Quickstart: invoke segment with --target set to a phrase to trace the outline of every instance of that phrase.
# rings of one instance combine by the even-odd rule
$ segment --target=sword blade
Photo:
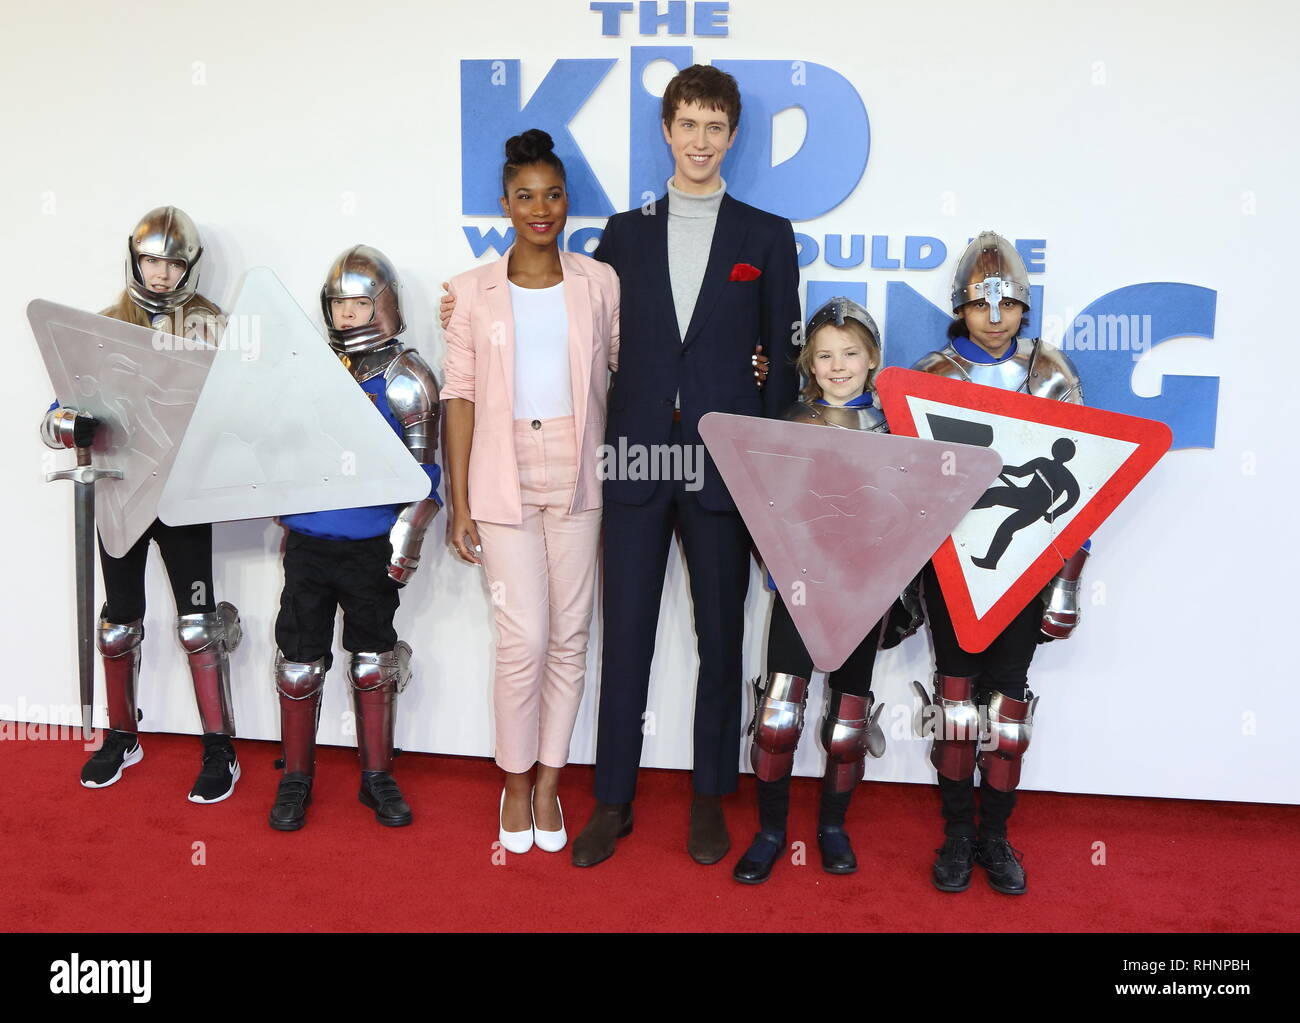
[[[94,482],[75,484],[74,511],[75,533],[74,544],[76,583],[76,602],[78,666],[80,698],[82,713],[83,738],[89,742],[92,736],[95,635],[97,623],[94,606],[95,496]]]

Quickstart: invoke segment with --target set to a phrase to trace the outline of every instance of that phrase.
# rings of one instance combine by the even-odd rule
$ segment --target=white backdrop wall
[[[0,673],[0,719],[75,720],[70,489],[43,483],[43,473],[68,457],[45,452],[35,429],[51,393],[23,312],[34,296],[99,310],[121,291],[126,232],[147,208],[172,202],[194,215],[205,237],[202,291],[227,305],[245,268],[270,265],[311,315],[326,266],[347,245],[366,241],[391,255],[403,276],[408,339],[438,368],[444,352],[434,316],[439,282],[475,263],[464,229],[505,228],[505,221],[461,213],[461,60],[519,60],[525,101],[560,57],[616,60],[569,126],[614,206],[628,205],[630,50],[649,45],[692,46],[695,61],[804,60],[832,68],[856,89],[870,117],[871,147],[864,174],[845,201],[794,228],[820,241],[828,234],[881,234],[897,256],[907,234],[941,238],[948,258],[935,270],[805,267],[805,280],[869,282],[868,304],[890,333],[885,284],[900,281],[942,307],[955,256],[985,226],[1019,239],[1045,239],[1045,315],[1067,319],[1098,296],[1138,282],[1183,282],[1218,292],[1213,336],[1175,339],[1139,356],[1132,383],[1139,396],[1158,395],[1166,374],[1218,378],[1215,446],[1172,451],[1098,534],[1085,581],[1085,619],[1075,639],[1039,648],[1030,682],[1042,699],[1025,787],[1103,793],[1299,803],[1290,629],[1297,456],[1282,413],[1294,404],[1289,336],[1299,146],[1290,125],[1300,72],[1286,48],[1300,26],[1290,4],[1162,1],[1143,5],[1003,4],[993,25],[962,1],[850,8],[831,0],[731,2],[719,35],[640,35],[634,13],[609,37],[586,1],[483,0],[473,5],[234,2],[123,5],[56,0],[11,11],[0,48],[8,152],[0,192],[3,271],[0,318],[9,346],[3,388],[5,580],[0,599],[6,671]],[[405,590],[397,626],[416,649],[418,677],[402,700],[397,743],[411,750],[490,756],[493,635],[483,578],[446,552],[439,518],[417,579]],[[266,520],[216,525],[216,591],[242,608],[247,640],[233,658],[240,735],[278,737],[271,669],[282,529]],[[682,560],[672,558],[662,605],[644,764],[688,767],[695,654]],[[145,730],[197,732],[185,663],[171,632],[171,596],[156,553],[150,558],[142,703]],[[868,778],[932,782],[924,744],[907,738],[908,682],[932,671],[925,633],[879,658],[875,691],[888,705],[892,747]],[[592,761],[601,636],[597,622],[572,760]],[[321,741],[352,743],[347,685],[337,664],[326,689]],[[748,604],[745,674],[760,674],[769,598],[755,569]],[[775,117],[772,163],[794,156],[817,113]],[[796,765],[802,774],[821,771],[816,741],[806,737]],[[599,218],[572,218],[569,229],[602,225]]]

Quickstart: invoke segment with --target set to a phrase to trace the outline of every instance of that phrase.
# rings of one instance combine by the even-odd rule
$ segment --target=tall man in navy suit
[[[709,411],[775,417],[795,399],[794,340],[801,321],[796,247],[790,222],[727,196],[721,163],[735,140],[741,105],[736,80],[714,67],[695,65],[677,74],[663,94],[663,130],[676,166],[665,195],[649,207],[611,217],[595,256],[617,269],[621,288],[621,362],[609,398],[606,442],[615,451],[655,450],[654,445],[692,446],[704,453],[697,422]],[[711,864],[723,859],[730,846],[720,800],[737,786],[742,714],[742,650],[750,542],[746,528],[711,458],[704,457],[703,479],[608,478],[604,484],[603,656],[595,789],[598,806],[572,848],[574,865],[591,866],[613,855],[617,839],[630,832],[647,694],[667,559],[674,530],[679,532],[687,566],[699,655],[694,722],[694,793],[687,850],[698,863]],[[771,358],[766,387],[759,391],[749,375],[750,356],[758,344]]]

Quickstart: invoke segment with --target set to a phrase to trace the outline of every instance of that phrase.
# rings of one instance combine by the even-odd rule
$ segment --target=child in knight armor
[[[347,675],[353,693],[361,774],[359,800],[373,811],[380,824],[394,828],[412,823],[412,812],[392,775],[396,699],[411,677],[411,648],[398,639],[393,623],[401,591],[418,567],[425,531],[440,507],[436,494],[441,469],[435,462],[440,393],[435,375],[417,351],[404,346],[397,336],[404,330],[395,269],[384,254],[368,245],[347,248],[334,262],[319,296],[330,345],[388,425],[395,431],[431,479],[430,497],[407,505],[387,505],[286,515],[279,520],[288,529],[284,557],[284,585],[274,632],[278,649],[274,669],[280,705],[284,770],[268,820],[272,828],[289,832],[303,827],[312,797],[317,724],[325,676],[330,668],[336,611],[343,610],[342,646],[350,653]]]
[[[786,846],[790,779],[801,731],[813,662],[794,624],[782,594],[777,591],[766,646],[767,682],[758,693],[749,755],[756,776],[760,830],[732,872],[737,881],[748,884],[764,883]],[[817,838],[824,871],[835,874],[850,874],[858,868],[844,820],[854,791],[863,776],[865,755],[883,756],[886,738],[877,722],[881,709],[869,688],[878,647],[895,645],[919,626],[919,619],[897,604],[869,632],[840,668],[828,675],[827,704],[820,731],[827,758],[821,793]],[[872,381],[881,361],[880,332],[868,310],[847,298],[833,298],[811,316],[797,366],[806,382],[800,400],[784,412],[783,419],[844,429],[888,433],[888,426],[882,411],[874,404]]]
[[[108,707],[109,731],[81,771],[82,786],[104,788],[119,782],[125,769],[142,761],[143,753],[138,734],[137,690],[144,634],[145,570],[150,542],[157,542],[177,606],[176,633],[187,656],[202,727],[203,762],[188,799],[197,803],[216,803],[230,797],[241,772],[231,740],[235,732],[228,657],[242,638],[238,611],[232,604],[213,600],[212,525],[169,526],[156,519],[123,557],[111,557],[99,542],[106,598],[97,627],[97,646],[102,656]],[[222,314],[216,305],[198,293],[199,261],[203,250],[197,226],[185,212],[171,205],[150,210],[129,235],[125,289],[119,300],[100,315],[214,344],[219,338]],[[50,448],[93,447],[99,422],[57,402],[46,413],[41,436]]]

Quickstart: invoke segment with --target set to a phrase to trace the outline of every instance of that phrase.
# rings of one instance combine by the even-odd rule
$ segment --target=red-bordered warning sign
[[[1143,478],[1172,444],[1171,430],[1161,422],[892,367],[879,374],[876,385],[893,434],[992,448],[1003,458],[1003,471],[934,555],[933,561],[959,644],[973,653],[985,649],[1041,590]]]

